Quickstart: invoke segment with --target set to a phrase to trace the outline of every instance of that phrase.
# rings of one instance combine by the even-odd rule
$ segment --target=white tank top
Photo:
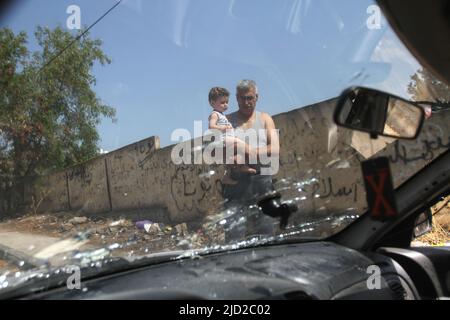
[[[230,120],[231,124],[235,130],[234,131],[235,136],[240,139],[244,141],[252,147],[254,148],[258,148],[267,146],[267,134],[264,123],[261,117],[261,113],[256,110],[256,115],[255,120],[251,128],[245,130],[237,126],[238,121],[237,120],[237,113],[230,115]],[[249,130],[253,130],[256,134],[257,140],[249,139],[250,134]]]

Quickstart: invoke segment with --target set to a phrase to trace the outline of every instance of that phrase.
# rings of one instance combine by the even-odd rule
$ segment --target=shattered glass
[[[280,131],[280,170],[273,178],[273,192],[280,194],[282,203],[298,209],[290,215],[285,228],[280,228],[280,219],[265,215],[257,200],[265,195],[253,195],[244,201],[231,201],[221,196],[224,168],[217,165],[176,165],[170,161],[171,146],[159,149],[159,139],[147,140],[101,156],[101,162],[112,174],[109,180],[94,170],[92,162],[82,167],[55,173],[51,178],[56,186],[40,206],[47,209],[71,196],[65,189],[70,183],[93,194],[86,202],[81,197],[67,203],[64,210],[40,212],[30,211],[0,215],[0,292],[36,283],[35,292],[48,286],[47,278],[54,279],[52,286],[64,286],[75,265],[79,267],[83,276],[100,274],[163,261],[199,259],[208,254],[287,242],[316,241],[329,238],[350,225],[368,210],[360,165],[363,160],[385,155],[390,159],[394,188],[398,187],[450,148],[450,111],[438,108],[426,122],[418,139],[414,141],[403,141],[381,137],[375,141],[367,135],[335,126],[332,118],[337,95],[348,86],[368,84],[391,93],[405,96],[412,71],[420,67],[386,26],[376,37],[373,32],[361,30],[362,21],[346,21],[346,14],[331,14],[332,19],[325,21],[346,42],[335,44],[324,31],[318,39],[307,34],[318,28],[310,15],[334,10],[326,0],[316,4],[309,1],[277,6],[275,12],[267,8],[263,15],[248,16],[252,12],[243,1],[221,2],[225,12],[217,33],[223,41],[232,43],[236,30],[242,30],[243,36],[237,40],[241,50],[219,50],[217,44],[202,33],[205,25],[211,25],[207,14],[199,14],[200,9],[217,10],[210,4],[197,4],[169,1],[145,12],[153,18],[154,27],[162,29],[157,38],[164,45],[174,45],[177,52],[194,53],[199,65],[204,62],[206,52],[210,52],[209,58],[226,66],[235,63],[250,74],[258,68],[262,79],[291,104],[279,111],[277,96],[271,96],[265,101],[270,107]],[[319,52],[325,59],[315,67],[322,78],[313,78],[306,67],[313,58],[311,52]],[[177,70],[163,94],[175,99],[172,85],[183,86],[190,79],[177,79],[183,72]],[[103,205],[95,201],[98,189],[104,186],[126,181],[128,185],[109,189]],[[352,34],[345,28],[346,24],[353,24],[359,36],[354,44]],[[13,193],[13,199],[29,192],[27,185]],[[141,5],[130,8],[141,18],[145,17]],[[187,111],[181,109],[164,112],[168,118],[178,113],[182,115]],[[126,168],[121,167],[123,158],[132,159],[132,166]],[[142,172],[139,179],[130,176],[125,169]],[[194,144],[194,158],[206,148]],[[127,211],[127,206],[137,202],[141,208]],[[309,91],[311,100],[302,98],[302,91]],[[285,48],[275,54],[268,47]],[[193,98],[197,96],[196,88],[189,88]],[[296,57],[300,52],[304,55],[301,64]],[[118,203],[123,207],[116,210],[109,210]],[[434,93],[428,100],[442,98]],[[1,201],[0,213],[8,203]],[[336,75],[326,73],[333,67]],[[158,20],[160,12],[169,12],[165,15]],[[267,21],[271,21],[275,27],[267,27]],[[27,204],[36,202],[29,196]]]

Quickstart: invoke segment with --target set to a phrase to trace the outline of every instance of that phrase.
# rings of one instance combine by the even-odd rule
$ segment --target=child
[[[233,132],[233,128],[227,117],[223,113],[228,109],[229,97],[229,92],[226,88],[215,87],[210,90],[209,97],[209,102],[213,109],[213,111],[209,118],[209,129],[213,130],[214,129],[222,132],[221,139],[224,147],[230,147],[234,148],[235,144],[243,148],[244,143],[239,139],[235,138]],[[226,170],[224,178],[223,178],[221,183],[233,185],[238,183],[232,179],[230,170]],[[256,174],[256,169],[245,166],[239,169],[240,171],[249,173]]]

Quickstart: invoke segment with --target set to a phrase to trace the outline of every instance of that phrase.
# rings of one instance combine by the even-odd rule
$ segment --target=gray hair
[[[255,81],[246,79],[239,81],[238,85],[237,86],[237,91],[247,91],[251,89],[254,89],[256,94],[257,92],[258,94],[258,89]]]

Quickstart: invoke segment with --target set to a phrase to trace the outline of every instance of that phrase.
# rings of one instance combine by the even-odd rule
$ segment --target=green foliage
[[[46,28],[38,27],[34,35],[40,48],[37,52],[30,53],[27,48],[27,37],[25,33],[15,34],[9,29],[0,29],[0,177],[20,177],[44,174],[52,170],[67,167],[84,161],[97,155],[99,136],[96,128],[103,117],[114,119],[116,110],[104,104],[97,96],[93,89],[96,83],[92,70],[95,63],[105,65],[111,62],[101,49],[102,41],[90,39],[87,34],[74,43],[62,54],[57,55],[77,37],[59,27],[53,30]]]

